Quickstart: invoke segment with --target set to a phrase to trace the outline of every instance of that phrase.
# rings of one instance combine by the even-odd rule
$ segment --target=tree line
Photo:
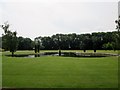
[[[117,36],[118,32],[116,31],[112,32],[96,32],[91,34],[87,33],[89,34],[78,34],[74,33],[70,34],[60,34],[52,35],[51,37],[49,36],[41,37],[41,36],[39,37],[35,37],[38,38],[40,41],[40,49],[45,50],[58,50],[60,48],[64,50],[116,50],[120,48],[117,45]],[[21,36],[16,38],[18,39],[16,40],[18,45],[17,46],[17,50],[33,50],[35,47],[35,41],[34,41],[29,38],[25,38]],[[12,38],[8,38],[6,39],[6,35],[2,36],[2,48],[6,50],[9,50],[9,48],[6,48],[6,45],[8,45],[4,42],[7,42],[5,41],[10,39]],[[14,40],[10,42],[11,46],[13,42],[15,42]]]
[[[70,34],[58,34],[46,37],[47,36],[43,37],[36,37],[39,38],[41,40],[40,49],[51,50],[56,50],[60,48],[60,49],[67,50],[104,50],[102,49],[106,50],[104,49],[109,50],[116,50],[120,48],[118,47],[117,46],[117,41],[116,37],[118,36],[116,36],[118,32],[116,31],[112,32],[98,32],[90,34],[89,33],[87,34],[78,34],[74,33]]]

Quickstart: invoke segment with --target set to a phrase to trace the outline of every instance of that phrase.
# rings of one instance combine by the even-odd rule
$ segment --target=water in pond
[[[63,52],[62,51],[61,56],[66,57],[101,57],[112,56],[109,54],[95,53],[84,53],[70,52]],[[29,55],[31,54],[27,55],[14,55],[14,57],[18,57],[31,58],[45,56],[59,56],[58,52],[44,52],[46,53],[37,54],[33,54]],[[12,55],[8,55],[6,56],[10,56]]]

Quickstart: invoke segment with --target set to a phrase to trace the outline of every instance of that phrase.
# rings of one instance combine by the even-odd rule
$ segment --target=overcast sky
[[[75,33],[80,34],[85,33],[96,32],[111,31],[115,31],[115,25],[114,21],[117,19],[118,15],[118,3],[116,2],[98,2],[94,1],[90,2],[86,1],[87,2],[81,2],[77,0],[60,0],[40,0],[39,2],[35,0],[30,2],[21,0],[21,2],[17,2],[13,0],[9,1],[10,0],[5,0],[5,2],[0,1],[0,24],[1,24],[6,21],[7,21],[10,23],[12,32],[13,31],[17,31],[18,35],[19,36],[28,37],[32,39],[39,36],[50,36],[57,33],[66,33],[64,34],[71,33]],[[1,30],[0,34],[3,33]]]

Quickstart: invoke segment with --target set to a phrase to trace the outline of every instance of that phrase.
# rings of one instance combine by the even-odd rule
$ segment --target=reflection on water
[[[73,52],[63,52],[62,51],[61,56],[66,57],[100,57],[113,56],[113,54],[97,53],[87,53]],[[14,57],[18,57],[31,58],[39,57],[44,56],[59,56],[58,52],[47,52],[38,54],[33,54],[23,55],[25,54],[21,55],[14,55]],[[6,55],[9,56],[11,57],[11,55]],[[116,54],[115,56],[117,56]]]
[[[40,54],[36,54],[34,55],[28,55],[23,57],[25,57],[29,58],[40,57]]]
[[[40,54],[35,54],[34,57],[40,57]]]

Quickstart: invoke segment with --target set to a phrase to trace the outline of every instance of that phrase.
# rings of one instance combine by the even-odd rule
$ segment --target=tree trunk
[[[40,45],[38,45],[38,54],[40,50]]]
[[[83,51],[86,52],[86,50]]]
[[[37,46],[35,44],[35,53],[37,53]]]
[[[96,52],[96,49],[94,49],[94,52]]]
[[[12,58],[14,56],[14,52],[12,52]]]
[[[61,56],[61,49],[59,49],[59,56]]]

